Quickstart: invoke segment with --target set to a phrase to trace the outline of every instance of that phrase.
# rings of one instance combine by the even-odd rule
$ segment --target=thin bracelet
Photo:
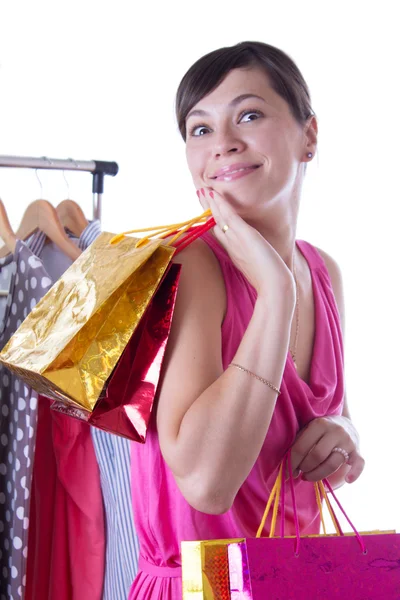
[[[233,367],[234,367],[246,373],[260,381],[269,387],[279,395],[281,394],[281,391],[270,382],[267,380],[257,375],[251,371],[235,363],[232,363],[228,366]]]

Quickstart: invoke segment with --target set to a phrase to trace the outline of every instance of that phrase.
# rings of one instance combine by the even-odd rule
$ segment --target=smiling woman
[[[300,73],[294,78],[295,68],[286,54],[282,56],[274,50],[262,53],[263,45],[258,43],[238,45],[225,64],[226,73],[220,71],[213,52],[199,61],[194,71],[190,70],[183,80],[177,95],[177,116],[181,134],[185,138],[188,162],[196,187],[206,186],[229,194],[229,188],[217,184],[242,179],[258,170],[257,176],[253,178],[250,193],[246,181],[240,186],[235,185],[235,198],[229,198],[236,210],[243,216],[240,204],[241,187],[244,193],[241,199],[244,206],[258,210],[260,202],[265,202],[265,194],[267,189],[272,200],[287,182],[295,182],[294,189],[300,190],[307,162],[313,156],[318,128],[316,119],[310,104],[309,91]],[[297,152],[304,150],[304,137],[308,138],[310,151],[303,158],[302,169],[298,169],[294,160]],[[200,69],[209,74],[208,78],[196,77]],[[225,144],[231,145],[227,161],[224,152]],[[207,85],[199,89],[199,81],[207,81]],[[265,179],[268,175],[268,187]]]
[[[255,536],[283,456],[291,448],[301,534],[319,533],[319,511],[311,482],[328,477],[333,487],[357,479],[365,466],[358,447],[358,435],[350,419],[346,403],[343,361],[343,295],[339,268],[327,254],[304,241],[295,240],[305,166],[316,153],[318,128],[306,83],[294,62],[280,50],[262,43],[248,42],[215,51],[197,61],[183,78],[177,94],[177,120],[186,145],[187,161],[202,207],[211,208],[217,226],[178,256],[183,267],[175,314],[156,407],[145,444],[132,447],[132,481],[142,482],[133,489],[134,513],[141,546],[140,570],[132,587],[130,599],[181,599],[180,541]],[[284,516],[287,535],[295,534],[294,514],[289,508]],[[267,536],[272,522],[267,519],[262,535]]]

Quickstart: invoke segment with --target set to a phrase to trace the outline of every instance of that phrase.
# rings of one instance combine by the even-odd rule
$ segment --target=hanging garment
[[[132,494],[135,522],[140,542],[139,572],[130,592],[129,600],[175,600],[182,597],[180,543],[184,540],[220,539],[254,537],[259,525],[283,456],[293,443],[299,430],[315,418],[326,415],[341,414],[344,394],[343,349],[340,320],[328,271],[318,251],[306,242],[297,240],[297,245],[309,266],[313,287],[316,329],[309,381],[305,381],[298,375],[292,358],[288,353],[278,402],[260,454],[246,480],[238,492],[230,510],[220,515],[205,514],[192,508],[182,495],[161,453],[154,412],[144,445],[132,444]],[[222,360],[225,370],[233,359],[253,313],[256,300],[256,292],[232,262],[228,255],[211,234],[207,233],[202,237],[218,259],[226,283],[227,309],[222,329]],[[319,533],[320,519],[313,486],[300,478],[295,480],[298,515],[302,535]],[[293,509],[289,506],[285,518],[288,535],[295,534]],[[262,535],[268,535],[270,523],[268,519]]]
[[[1,406],[0,427],[0,578],[1,598],[22,598],[25,578],[28,538],[30,491],[34,443],[37,419],[37,394],[4,367],[0,365],[0,402]],[[49,290],[52,284],[44,267],[37,254],[43,247],[42,241],[36,234],[29,245],[18,240],[14,253],[0,260],[1,283],[2,289],[9,289],[8,297],[1,299],[3,317],[0,326],[0,348],[2,348],[43,295]]]
[[[32,496],[28,551],[27,580],[25,599],[62,600],[83,600],[87,598],[101,600],[103,587],[105,548],[105,527],[99,473],[90,433],[89,425],[50,410],[50,403],[47,398],[39,397],[37,437],[32,485]]]
[[[104,575],[105,537],[104,517],[99,473],[90,433],[90,426],[50,410],[51,400],[39,397],[38,420],[32,487],[31,516],[29,534],[27,576],[25,600],[53,600],[82,600],[87,598],[101,600]],[[72,262],[54,244],[50,243],[43,248],[41,259],[54,280],[58,279]],[[71,237],[82,251],[101,233],[98,221],[89,224],[79,240]]]
[[[103,600],[126,600],[129,594],[129,590],[138,568],[139,544],[134,525],[132,509],[131,492],[130,459],[130,443],[127,439],[107,433],[93,427],[91,431],[95,450],[100,470],[102,488],[106,518],[107,543]]]

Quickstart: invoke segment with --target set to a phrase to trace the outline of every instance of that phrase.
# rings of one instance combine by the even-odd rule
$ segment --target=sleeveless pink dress
[[[297,245],[307,261],[311,272],[315,307],[315,336],[309,383],[299,377],[290,354],[288,353],[279,399],[261,452],[247,479],[240,489],[230,510],[223,515],[208,515],[195,510],[186,502],[161,454],[154,415],[149,428],[145,445],[132,443],[131,466],[133,511],[141,548],[139,571],[130,591],[129,600],[182,600],[180,542],[186,540],[223,539],[241,537],[254,537],[258,528],[281,461],[285,453],[292,445],[299,430],[315,418],[326,415],[341,414],[344,394],[343,347],[339,315],[329,275],[322,257],[314,247],[305,241],[296,241]],[[203,238],[215,254],[220,264],[225,281],[227,298],[227,310],[222,329],[222,355],[224,369],[232,361],[253,313],[257,294],[212,235],[206,233]],[[298,478],[294,481],[301,534],[319,533],[319,518],[313,486]],[[294,534],[292,505],[288,502],[285,519],[286,535]],[[271,520],[267,520],[263,535],[267,535]]]

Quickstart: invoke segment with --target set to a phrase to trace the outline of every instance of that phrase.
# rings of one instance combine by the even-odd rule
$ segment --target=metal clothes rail
[[[90,172],[93,177],[93,184],[92,188],[93,196],[93,219],[97,219],[101,220],[101,212],[102,198],[104,190],[104,175],[115,176],[118,172],[119,168],[117,162],[98,161],[96,160],[86,161],[70,159],[54,159],[46,157],[37,158],[17,156],[4,156],[0,155],[0,167],[9,168],[26,168],[35,169]]]

